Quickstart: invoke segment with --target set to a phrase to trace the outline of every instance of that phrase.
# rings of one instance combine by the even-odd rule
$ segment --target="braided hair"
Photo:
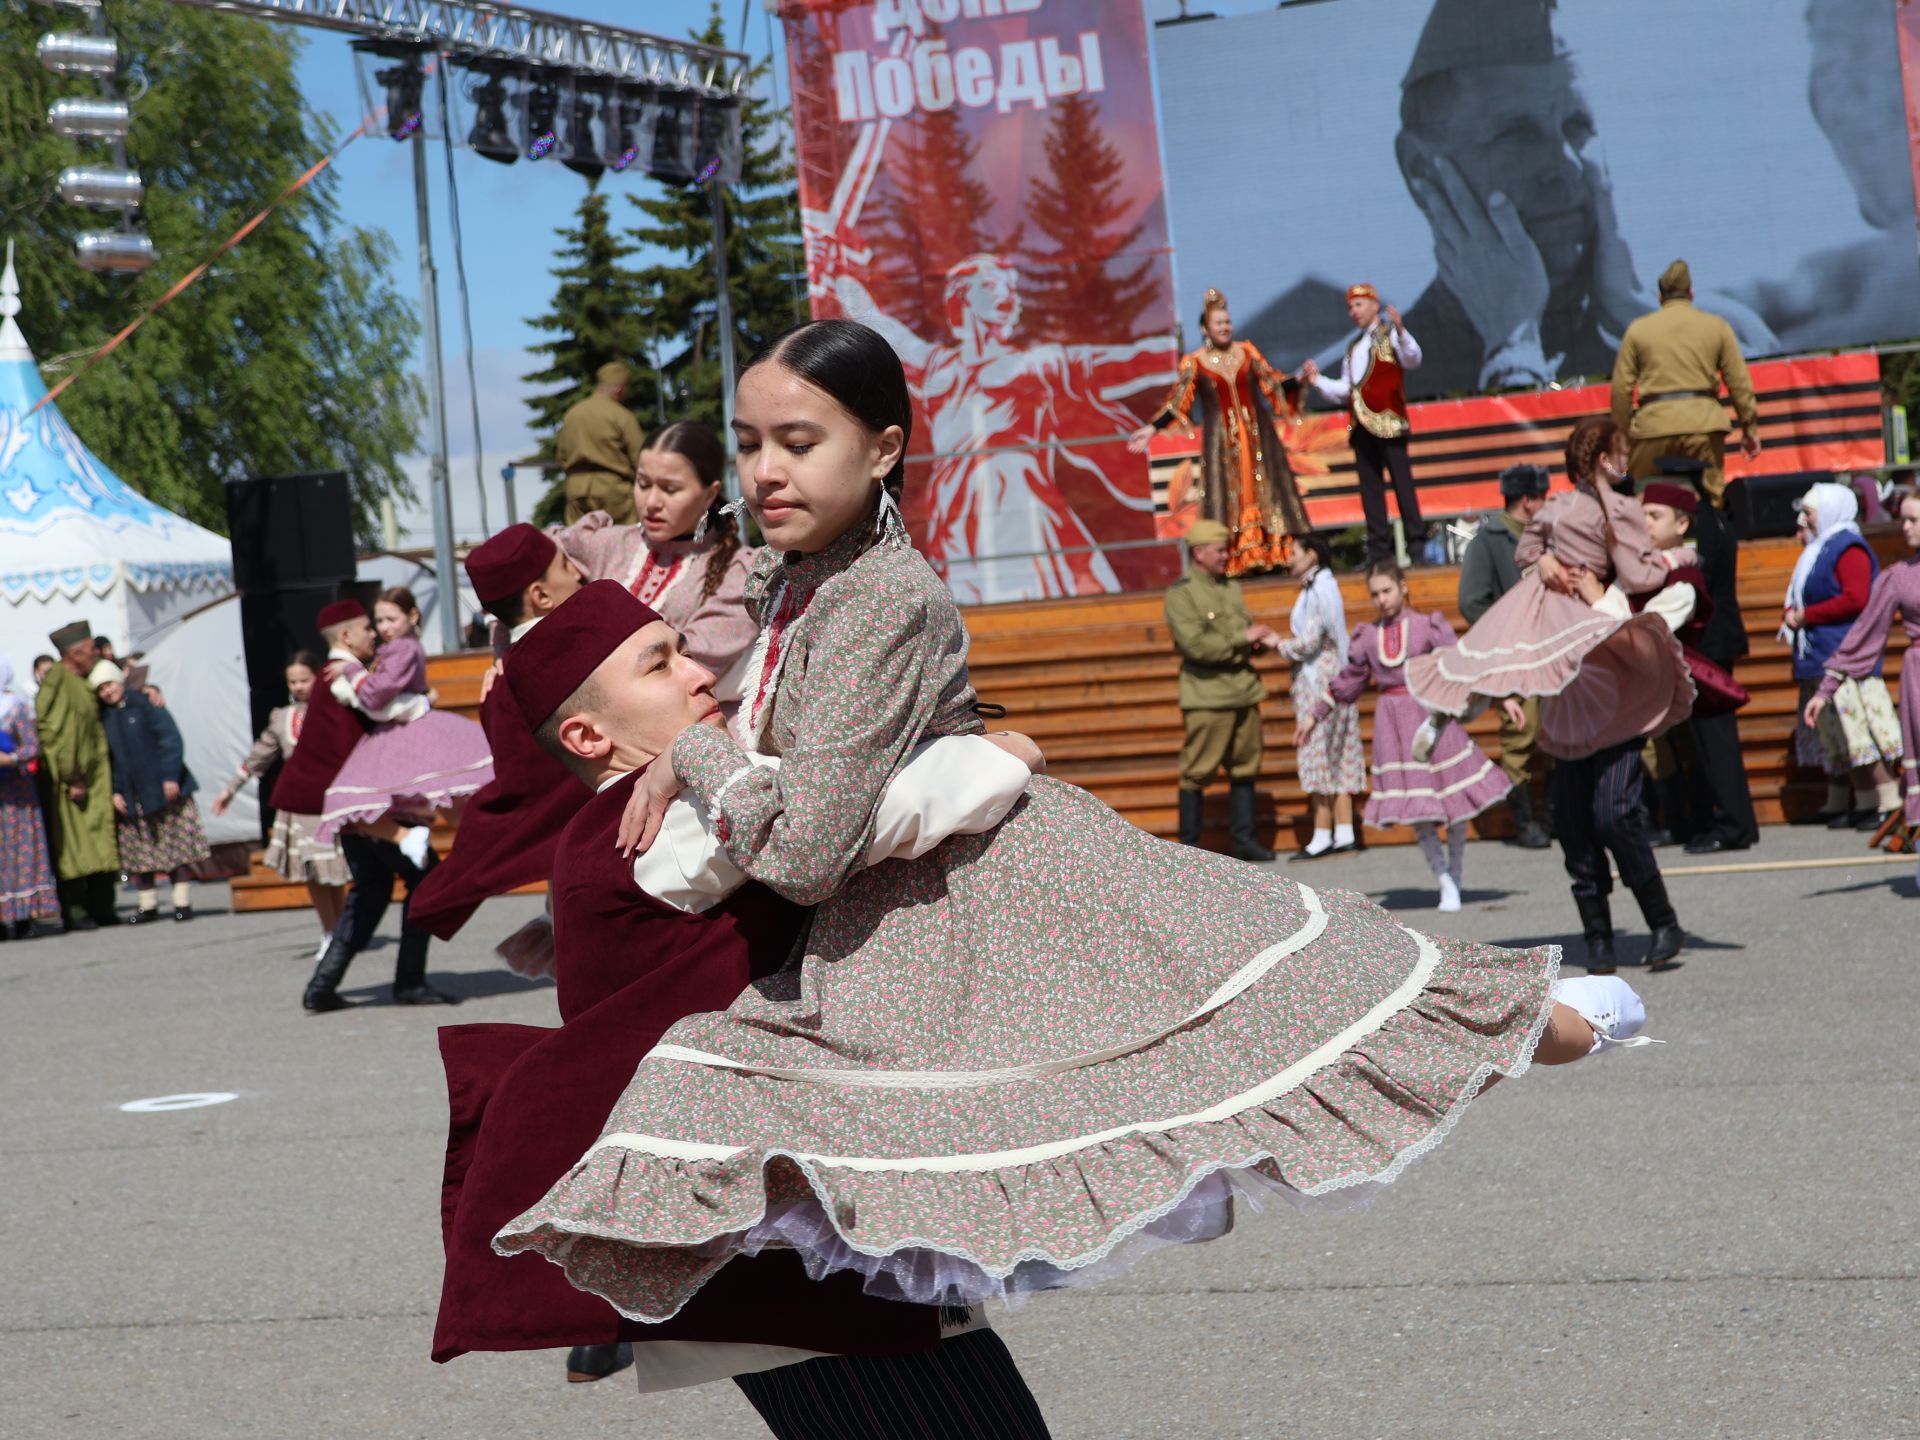
[[[1605,541],[1610,553],[1615,546],[1615,536],[1605,499],[1595,478],[1600,458],[1611,450],[1626,433],[1607,415],[1585,417],[1578,422],[1569,436],[1565,450],[1565,464],[1568,475],[1577,490],[1595,500],[1601,511]]]

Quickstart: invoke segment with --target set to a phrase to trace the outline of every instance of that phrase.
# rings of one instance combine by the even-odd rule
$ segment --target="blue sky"
[[[479,490],[484,483],[489,527],[503,525],[506,509],[499,472],[505,461],[529,453],[536,440],[529,432],[520,376],[541,366],[526,350],[541,337],[527,322],[546,308],[552,293],[551,267],[557,227],[568,222],[584,190],[585,180],[555,163],[492,164],[457,144],[455,154],[472,321],[481,431],[478,467],[455,270],[443,153],[437,139],[429,148],[430,191],[447,381],[450,466],[457,532],[463,539],[482,536]],[[336,164],[339,203],[346,222],[389,231],[399,252],[395,276],[403,293],[418,294],[418,259],[409,148],[376,133],[349,146]],[[297,73],[308,103],[345,133],[358,123],[361,108],[348,36],[308,29]],[[542,8],[668,36],[685,36],[706,21],[709,0],[545,0]],[[770,20],[764,0],[721,0],[729,43],[760,57],[778,40],[778,22]],[[623,196],[644,193],[648,182],[607,177],[601,187],[617,199],[612,214],[624,227],[636,213]],[[429,543],[425,510],[417,505],[403,508],[400,518],[402,544]],[[1204,0],[1193,8],[1224,13],[1266,7],[1257,0]],[[528,471],[517,486],[519,516],[524,519],[539,479]],[[1149,21],[1178,14],[1178,0],[1144,0]],[[409,466],[424,497],[424,458]],[[784,69],[776,66],[779,94],[786,94]],[[458,139],[461,123],[457,98],[454,125]]]

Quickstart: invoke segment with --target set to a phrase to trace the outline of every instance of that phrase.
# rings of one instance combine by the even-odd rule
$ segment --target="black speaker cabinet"
[[[1726,513],[1736,536],[1741,539],[1788,537],[1795,533],[1797,522],[1796,503],[1812,484],[1833,479],[1832,472],[1796,472],[1784,474],[1743,477],[1729,483],[1725,498]]]
[[[242,595],[341,584],[353,580],[356,564],[350,482],[346,472],[317,472],[253,478],[226,482],[226,503],[232,543],[235,586]]]

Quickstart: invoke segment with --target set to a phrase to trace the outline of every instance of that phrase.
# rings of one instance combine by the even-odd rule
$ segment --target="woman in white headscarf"
[[[12,663],[0,657],[0,938],[25,939],[32,933],[36,919],[56,920],[59,912],[34,770],[40,751],[32,705],[17,692]]]
[[[1879,562],[1858,528],[1858,497],[1851,487],[1833,482],[1814,485],[1798,502],[1802,549],[1790,581],[1779,638],[1793,648],[1793,673],[1799,685],[1802,712],[1825,678],[1829,662],[1868,601]],[[1828,794],[1821,810],[1795,823],[1873,830],[1899,803],[1897,779],[1903,748],[1898,721],[1886,686],[1877,668],[1866,680],[1845,679],[1811,730],[1802,717],[1796,728],[1796,758],[1804,765],[1822,767],[1828,778]]]
[[[1286,563],[1301,587],[1290,617],[1290,635],[1277,649],[1293,666],[1291,698],[1297,721],[1314,714],[1322,701],[1333,703],[1329,715],[1304,735],[1295,729],[1296,764],[1300,781],[1311,802],[1313,832],[1308,844],[1292,858],[1301,860],[1353,850],[1357,845],[1354,824],[1354,796],[1367,786],[1357,706],[1332,702],[1330,684],[1347,662],[1348,632],[1342,596],[1331,566],[1330,551],[1324,538],[1311,533],[1298,539]]]

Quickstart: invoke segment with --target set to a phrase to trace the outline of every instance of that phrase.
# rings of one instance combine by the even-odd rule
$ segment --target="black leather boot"
[[[1685,935],[1667,893],[1663,878],[1657,874],[1649,881],[1632,889],[1650,933],[1646,963],[1651,971],[1663,971],[1678,968],[1681,963],[1676,958],[1685,945]]]
[[[1230,838],[1230,852],[1234,858],[1255,863],[1272,862],[1275,858],[1275,852],[1259,844],[1254,833],[1255,797],[1253,783],[1249,781],[1233,781],[1230,786],[1229,830]]]
[[[1527,783],[1512,786],[1506,802],[1515,822],[1516,832],[1512,842],[1521,848],[1532,850],[1549,848],[1552,842],[1545,827],[1536,816],[1532,791]]]
[[[1586,973],[1604,975],[1616,973],[1617,963],[1614,948],[1614,935],[1608,900],[1604,895],[1585,897],[1575,895],[1575,901],[1580,915],[1586,946]]]
[[[572,1347],[567,1360],[567,1378],[570,1383],[588,1383],[600,1380],[631,1366],[634,1362],[632,1345],[626,1341],[615,1344],[583,1345]]]
[[[392,991],[392,999],[396,1005],[410,1006],[427,1005],[451,1005],[459,1003],[457,999],[437,990],[426,982],[426,960],[430,937],[427,932],[404,920]]]
[[[337,995],[338,988],[355,954],[345,942],[336,938],[331,940],[319,961],[303,996],[303,1008],[311,1013],[326,1013],[348,1007],[348,1002]]]
[[[1180,844],[1197,847],[1200,843],[1204,809],[1204,797],[1202,792],[1183,790],[1178,791],[1179,801],[1178,840]]]

